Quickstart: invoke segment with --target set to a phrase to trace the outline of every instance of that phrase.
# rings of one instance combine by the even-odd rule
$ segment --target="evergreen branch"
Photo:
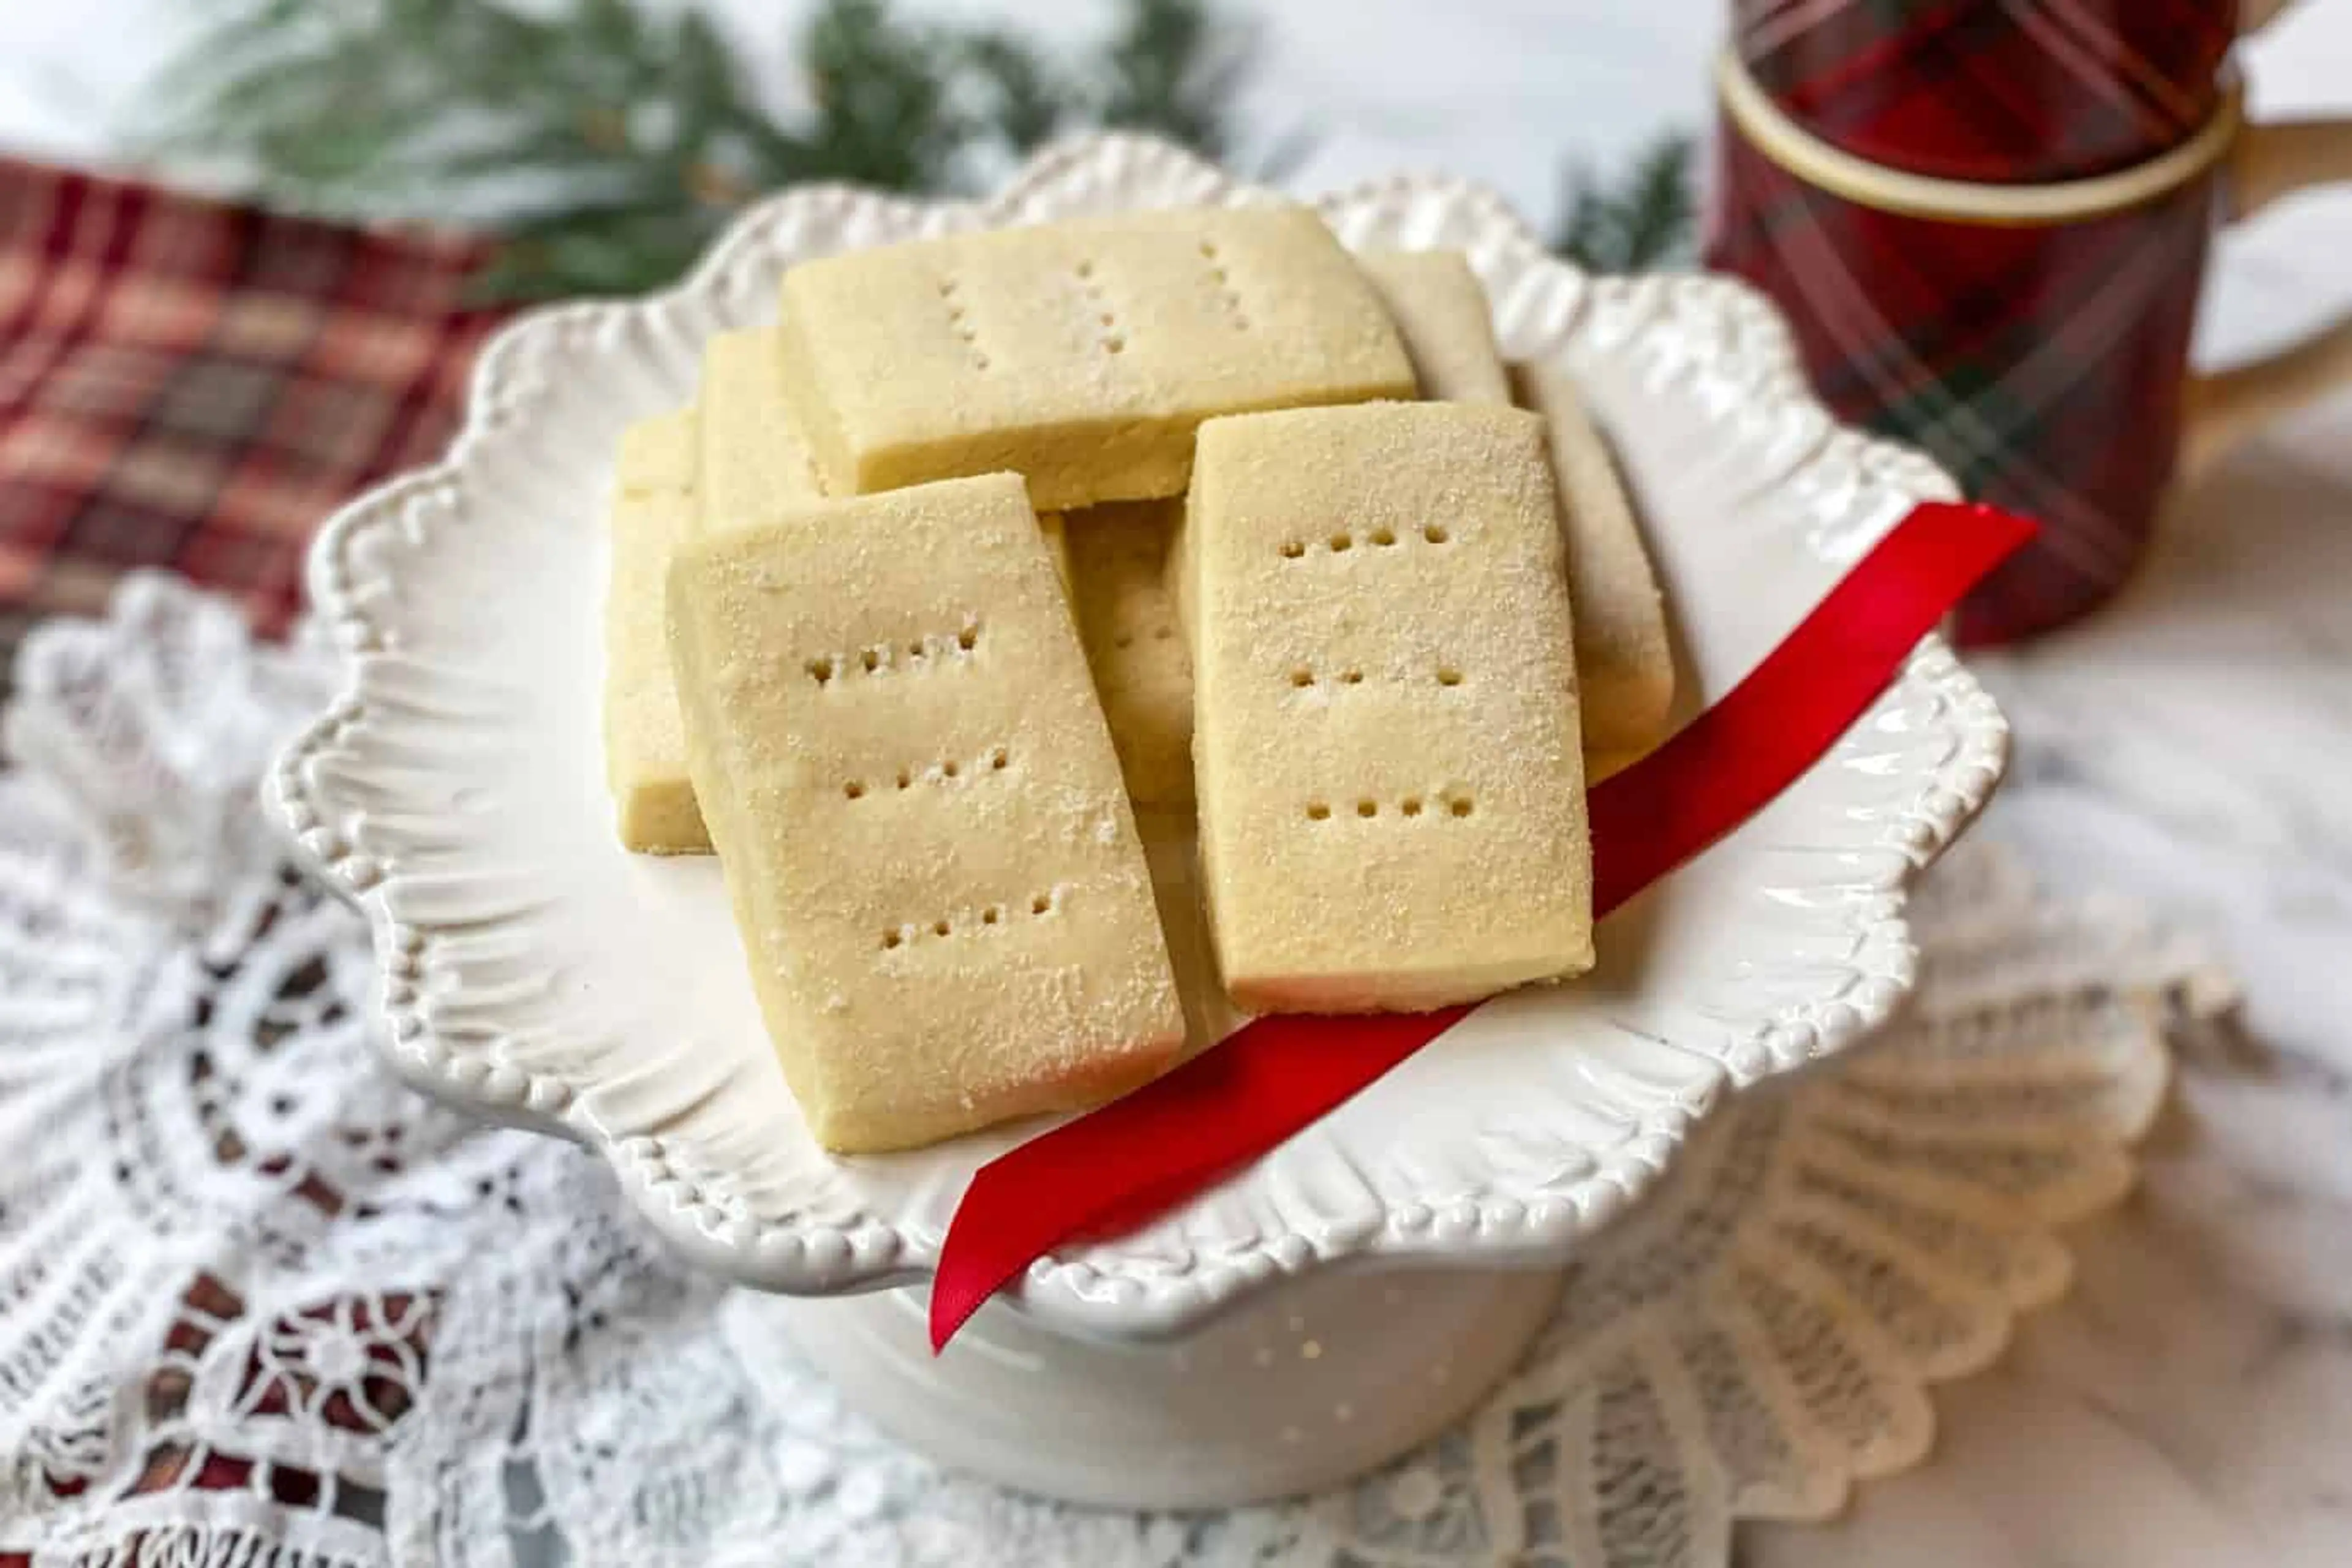
[[[1130,0],[1124,24],[1114,36],[1104,56],[1110,83],[1097,111],[1101,124],[1159,133],[1220,161],[1229,150],[1228,106],[1246,71],[1252,40],[1222,25],[1193,0]]]
[[[1083,125],[1113,125],[1157,133],[1269,183],[1293,171],[1313,143],[1303,132],[1246,147],[1234,106],[1246,82],[1257,39],[1203,0],[1124,0],[1113,31],[1092,56],[1072,61],[1016,29],[905,20],[887,0],[821,0],[793,39],[803,101],[782,110],[743,68],[744,51],[695,3],[670,12],[634,0],[207,0],[215,20],[154,83],[141,145],[150,161],[226,165],[266,198],[341,216],[469,223],[497,230],[508,242],[480,287],[496,299],[639,291],[669,279],[710,243],[731,212],[764,191],[808,181],[840,181],[919,193],[969,190],[1047,139]],[[1690,226],[1687,138],[1671,137],[1649,148],[1620,181],[1603,185],[1580,165],[1567,169],[1559,247],[1599,270],[1632,270],[1681,256]]]
[[[772,111],[739,63],[744,56],[705,12],[691,5],[667,18],[634,0],[386,0],[326,6],[313,0],[212,0],[217,19],[158,79],[141,143],[149,159],[227,164],[267,197],[337,215],[471,222],[510,234],[519,243],[488,280],[502,295],[652,287],[708,242],[730,211],[766,189],[807,181],[843,181],[911,192],[960,191],[1066,129],[1111,122],[1160,132],[1217,158],[1235,143],[1229,102],[1246,71],[1248,45],[1200,0],[1131,0],[1097,59],[1073,67],[1014,29],[941,26],[902,19],[885,0],[822,0],[794,40],[807,100],[796,114]]]
[[[1081,94],[1019,35],[994,29],[977,33],[962,43],[967,64],[985,90],[982,116],[998,138],[1015,152],[1026,153],[1051,140],[1076,112]]]
[[[1583,162],[1572,162],[1563,170],[1561,215],[1552,236],[1552,248],[1590,271],[1627,274],[1685,262],[1694,237],[1695,211],[1691,189],[1692,139],[1680,132],[1662,135],[1643,149],[1618,181],[1604,184]]]
[[[947,185],[952,159],[971,132],[950,101],[946,42],[940,34],[896,23],[881,0],[834,0],[818,12],[803,40],[802,51],[817,111],[809,140],[832,151],[838,163],[833,176],[895,190],[932,190]]]

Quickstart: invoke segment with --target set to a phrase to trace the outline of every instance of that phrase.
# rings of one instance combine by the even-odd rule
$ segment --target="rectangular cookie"
[[[782,511],[757,529],[699,536],[679,550],[668,587],[670,637],[692,776],[727,882],[767,1026],[804,1118],[822,1144],[845,1152],[916,1146],[1013,1117],[1090,1105],[1152,1077],[1175,1058],[1185,1027],[1144,858],[1110,742],[1045,545],[1017,475],[1000,474]]]
[[[608,772],[622,843],[633,851],[658,854],[708,854],[709,846],[687,772],[682,734],[663,627],[663,597],[669,562],[677,547],[697,531],[752,526],[779,510],[822,496],[805,447],[792,426],[781,393],[780,350],[772,329],[720,333],[706,346],[700,405],[631,426],[620,442],[607,605],[605,714]]]
[[[698,504],[699,526],[706,531],[754,526],[775,513],[826,496],[810,450],[795,426],[785,392],[782,346],[773,328],[719,333],[706,344],[700,393]]]
[[[1528,363],[1516,368],[1522,401],[1543,418],[1557,481],[1576,634],[1586,752],[1598,759],[1626,760],[1656,747],[1666,736],[1676,677],[1663,597],[1631,506],[1604,439],[1590,418],[1570,374],[1555,365]]]
[[[1181,495],[1190,471],[1193,431],[1202,418],[1225,412],[1413,395],[1412,368],[1374,291],[1318,218],[1304,208],[1288,205],[1124,213],[1037,227],[973,233],[817,259],[790,268],[782,286],[785,375],[796,416],[835,493],[865,493],[955,476],[1010,469],[1023,473],[1040,510]]]
[[[1140,807],[1181,807],[1191,804],[1193,793],[1191,746],[1193,694],[1190,662],[1166,574],[1168,551],[1183,506],[1180,500],[1107,504],[1073,514],[1066,521],[1066,535],[1076,624],[1131,798]]]
[[[1513,401],[1484,288],[1463,254],[1456,250],[1374,250],[1359,253],[1356,259],[1380,294],[1407,349],[1423,399],[1508,405]]]
[[[1049,511],[1038,514],[1038,525],[1066,599],[1074,596],[1075,589],[1063,513]]]
[[[1590,860],[1570,612],[1541,421],[1517,409],[1418,402],[1213,419],[1202,426],[1187,520],[1187,596],[1194,639],[1197,794],[1204,882],[1222,971],[1235,1003],[1255,1011],[1423,1010],[1582,972],[1592,963]]]
[[[683,492],[696,489],[700,425],[696,406],[691,405],[633,423],[625,429],[617,450],[615,489],[620,493]]]
[[[693,528],[697,419],[691,407],[632,425],[620,442],[609,530],[610,567],[604,616],[604,733],[608,781],[619,838],[630,850],[658,854],[704,853],[709,848],[687,772],[683,734],[674,691],[664,625],[664,591],[671,553]]]

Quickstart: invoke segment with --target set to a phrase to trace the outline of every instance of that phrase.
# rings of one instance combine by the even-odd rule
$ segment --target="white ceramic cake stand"
[[[1563,1262],[1657,1175],[1712,1099],[1836,1053],[1885,1020],[1912,982],[1905,889],[1985,802],[2003,769],[2007,731],[1992,702],[1934,638],[1832,752],[1748,826],[1604,926],[1593,977],[1494,1002],[1346,1107],[1209,1194],[1137,1232],[1043,1259],[936,1362],[922,1348],[920,1289],[971,1172],[1034,1126],[883,1158],[831,1159],[808,1139],[762,1033],[714,862],[631,857],[614,840],[598,739],[604,499],[623,425],[689,398],[705,339],[770,317],[779,273],[797,258],[918,236],[1122,207],[1268,200],[1161,143],[1104,137],[1048,153],[987,204],[918,203],[828,187],[787,194],[745,216],[685,285],[643,300],[570,305],[518,321],[485,353],[451,456],[354,502],[318,539],[309,587],[342,648],[341,694],[279,759],[266,795],[309,865],[367,911],[379,967],[380,1047],[403,1077],[465,1109],[577,1139],[609,1161],[627,1198],[697,1264],[746,1286],[734,1318],[747,1356],[788,1331],[888,1428],[953,1462],[1041,1492],[1122,1504],[1207,1504],[1297,1490],[1369,1466],[1438,1430],[1507,1369],[1544,1319]],[[1590,279],[1549,258],[1495,197],[1448,180],[1402,180],[1327,198],[1320,209],[1349,246],[1461,247],[1486,280],[1506,352],[1571,367],[1620,454],[1671,595],[1689,705],[1724,691],[1915,501],[1953,492],[1924,458],[1837,426],[1808,395],[1781,321],[1743,286],[1706,278]],[[1205,1031],[1228,1025],[1203,982],[1181,824],[1152,828],[1175,948]]]

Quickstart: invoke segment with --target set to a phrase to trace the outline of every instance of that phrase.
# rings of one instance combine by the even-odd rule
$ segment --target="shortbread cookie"
[[[700,423],[695,406],[689,406],[634,423],[625,429],[618,447],[615,484],[619,492],[689,492],[696,488]]]
[[[1190,495],[1173,520],[1163,570],[1163,579],[1190,660],[1197,660],[1197,629],[1193,618],[1192,599]]]
[[[1075,605],[1075,588],[1063,513],[1048,511],[1038,515],[1037,521],[1066,597]]]
[[[1462,253],[1454,250],[1377,250],[1360,253],[1356,258],[1381,296],[1402,340],[1417,376],[1422,397],[1433,400],[1510,405],[1510,390],[1484,289]]]
[[[620,445],[610,523],[610,567],[604,618],[605,649],[604,726],[608,783],[614,799],[618,837],[632,850],[656,854],[707,853],[709,846],[687,771],[683,737],[664,632],[664,586],[671,554],[692,528],[697,420],[690,407],[630,426]]]
[[[1570,604],[1540,420],[1515,409],[1422,402],[1213,419],[1202,426],[1188,511],[1187,591],[1195,642],[1197,794],[1205,886],[1223,974],[1237,1005],[1256,1011],[1419,1010],[1475,998],[1520,984],[1576,974],[1591,964],[1591,873]]]
[[[785,393],[781,343],[772,328],[719,333],[706,345],[700,396],[700,433],[698,516],[705,531],[755,526],[783,510],[795,509],[827,494],[806,443],[797,430]]]
[[[1168,549],[1183,505],[1180,500],[1106,504],[1075,514],[1067,521],[1066,535],[1078,630],[1132,800],[1139,806],[1181,806],[1192,801],[1191,665],[1166,576]]]
[[[1181,494],[1190,470],[1193,431],[1202,418],[1226,412],[1413,395],[1412,368],[1373,289],[1314,214],[1294,205],[1123,213],[1039,227],[961,235],[806,262],[787,271],[782,287],[786,377],[797,417],[835,493],[870,492],[959,475],[1017,469],[1040,510]]]
[[[1633,510],[1604,439],[1592,423],[1568,372],[1554,365],[1517,366],[1518,389],[1526,405],[1543,417],[1557,479],[1575,626],[1586,752],[1621,761],[1655,747],[1666,735],[1675,680],[1673,653],[1662,595]]]
[[[719,333],[706,348],[700,406],[631,426],[621,442],[608,590],[605,702],[608,769],[623,844],[635,851],[661,854],[707,853],[709,847],[686,768],[682,734],[663,629],[663,593],[675,548],[698,529],[751,526],[780,510],[821,497],[804,445],[793,430],[781,395],[778,345],[772,331]]]
[[[864,1152],[918,1145],[1015,1116],[1088,1105],[1151,1077],[1174,1059],[1185,1030],[1142,851],[1109,739],[1045,546],[1018,477],[1005,473],[784,511],[759,529],[700,536],[680,549],[669,583],[669,628],[692,776],[725,876],[769,1030],[811,1131],[829,1149]]]
[[[605,700],[608,769],[623,844],[635,851],[660,854],[708,853],[709,846],[687,772],[680,722],[663,629],[663,592],[671,555],[695,531],[753,526],[783,509],[807,503],[823,494],[782,399],[778,346],[772,330],[719,333],[706,348],[700,406],[631,426],[621,441],[608,592]]]

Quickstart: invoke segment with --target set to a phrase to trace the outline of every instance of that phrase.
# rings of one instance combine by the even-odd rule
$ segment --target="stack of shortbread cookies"
[[[768,1029],[813,1134],[845,1152],[916,1146],[1016,1116],[1087,1106],[1151,1079],[1179,1058],[1186,1027],[1135,815],[1197,813],[1200,879],[1223,987],[1246,1011],[1423,1010],[1580,973],[1592,963],[1587,760],[1638,754],[1664,735],[1675,679],[1660,591],[1608,452],[1560,370],[1505,367],[1476,275],[1457,252],[1348,254],[1309,210],[1273,205],[1140,213],[937,239],[813,261],[786,272],[778,325],[713,339],[694,405],[632,426],[622,442],[612,515],[604,733],[621,841],[646,854],[718,853]]]

